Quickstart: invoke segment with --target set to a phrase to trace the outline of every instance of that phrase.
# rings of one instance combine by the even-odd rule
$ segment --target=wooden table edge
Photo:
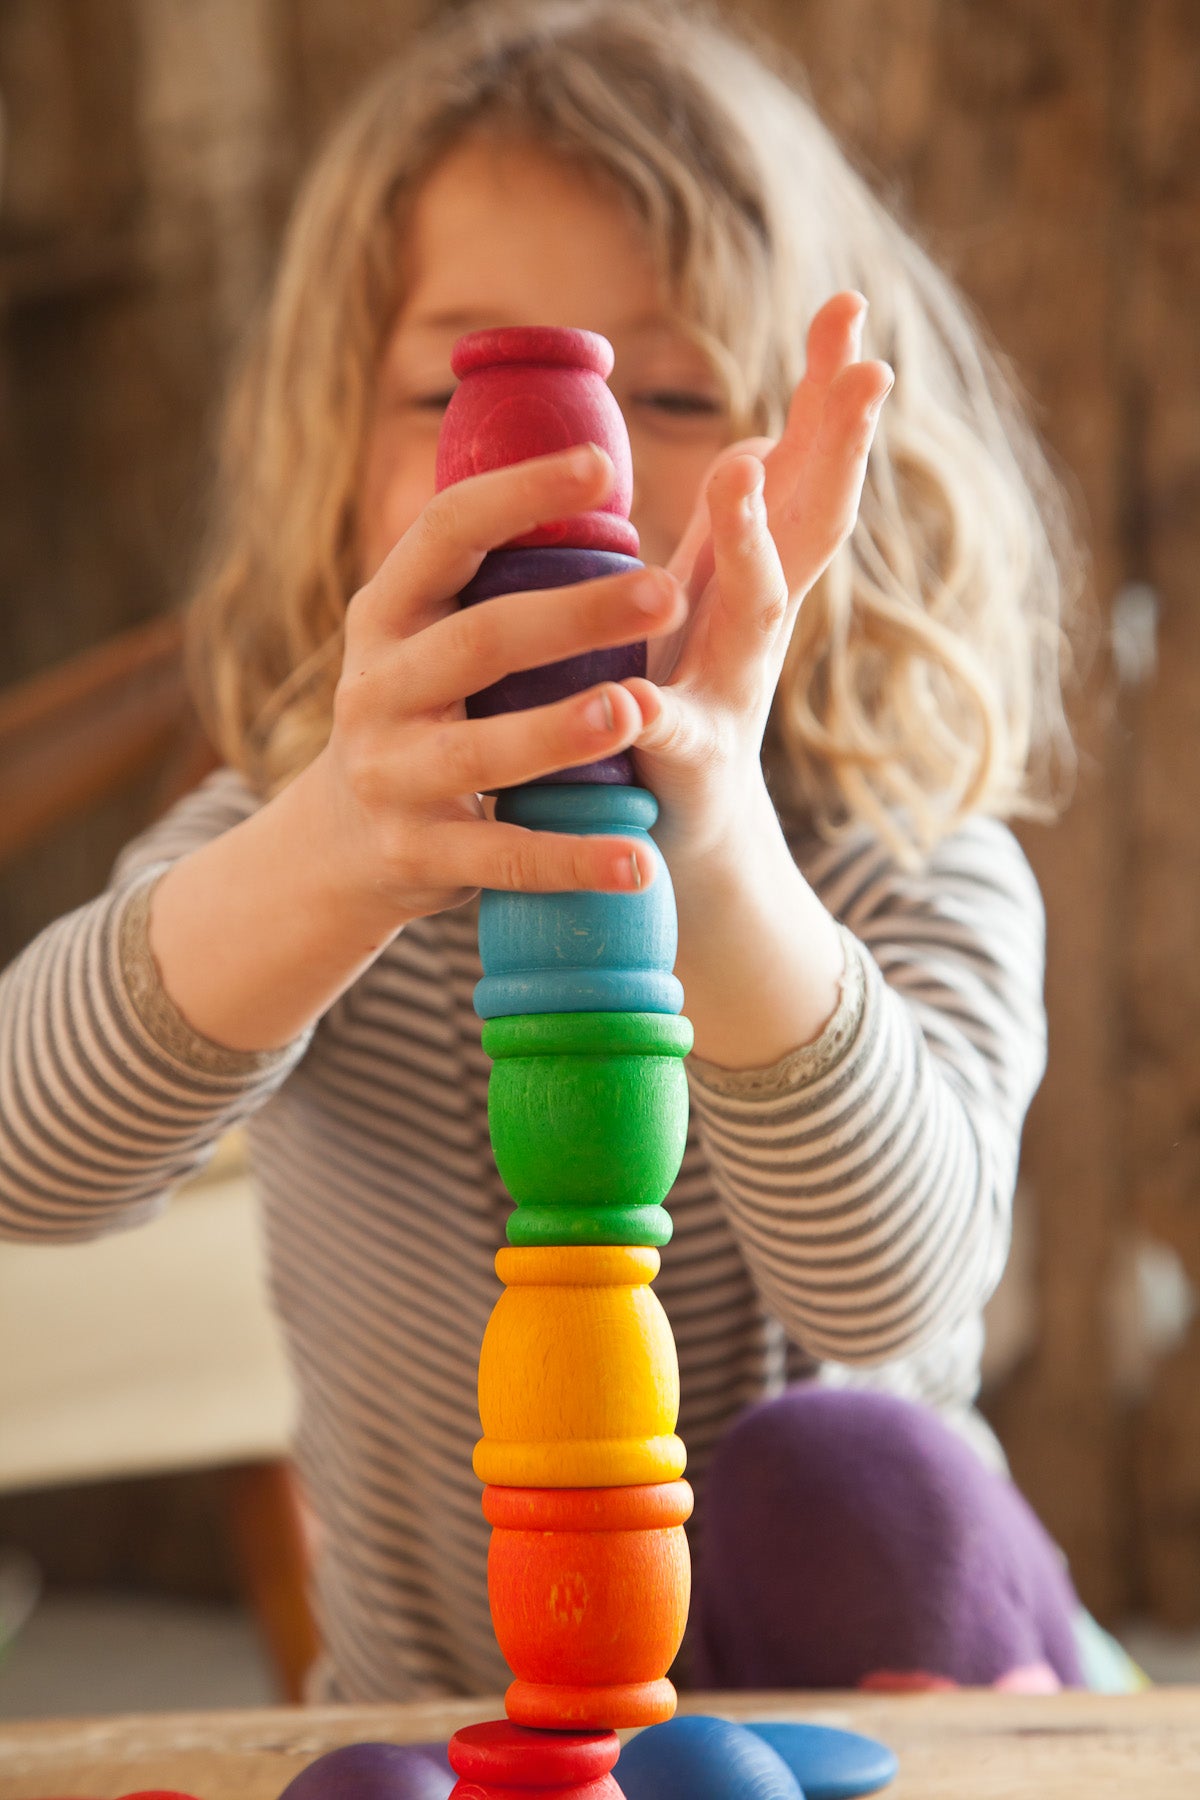
[[[1043,1800],[1142,1795],[1160,1800],[1200,1796],[1200,1688],[1161,1687],[1131,1697],[1076,1693],[1030,1697],[979,1691],[898,1696],[834,1693],[688,1694],[680,1710],[717,1713],[735,1719],[804,1719],[864,1732],[889,1744],[900,1758],[901,1775],[889,1793],[897,1800],[989,1800],[1028,1792]],[[274,1800],[294,1773],[330,1747],[361,1740],[443,1741],[459,1726],[503,1713],[497,1697],[386,1705],[289,1708],[22,1721],[0,1724],[0,1800],[110,1800],[139,1788],[172,1787],[208,1800]]]

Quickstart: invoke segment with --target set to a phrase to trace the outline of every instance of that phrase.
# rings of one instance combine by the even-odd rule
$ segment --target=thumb
[[[677,687],[661,687],[643,677],[632,677],[621,684],[634,698],[642,715],[642,729],[634,741],[632,748],[671,759],[685,759],[696,749],[698,738],[694,709],[688,704]]]

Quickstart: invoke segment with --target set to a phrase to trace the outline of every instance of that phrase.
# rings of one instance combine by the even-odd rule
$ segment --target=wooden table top
[[[1031,1698],[979,1692],[893,1697],[857,1695],[687,1696],[683,1709],[747,1719],[800,1718],[865,1731],[889,1744],[900,1758],[900,1776],[886,1792],[894,1800],[1010,1800],[1026,1794],[1039,1800],[1197,1800],[1200,1795],[1200,1690],[1176,1687],[1121,1698],[1075,1693]],[[207,1800],[274,1800],[291,1776],[323,1751],[342,1743],[367,1740],[415,1741],[445,1739],[457,1726],[501,1714],[500,1702],[463,1701],[421,1705],[263,1710],[28,1722],[0,1725],[0,1800],[48,1800],[52,1797],[91,1796],[104,1800],[138,1789],[172,1787]]]

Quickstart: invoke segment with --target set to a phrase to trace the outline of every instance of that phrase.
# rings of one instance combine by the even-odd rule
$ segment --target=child
[[[694,1118],[658,1287],[679,1343],[684,1435],[701,1516],[693,1654],[700,1679],[724,1685],[905,1679],[1079,1681],[1070,1584],[975,1414],[983,1304],[1004,1266],[1021,1120],[1043,1069],[1042,916],[1034,879],[1000,818],[1030,802],[1029,766],[1061,731],[1053,487],[1034,443],[950,286],[870,196],[803,101],[720,25],[637,0],[489,3],[432,32],[378,81],[324,151],[299,202],[270,306],[231,410],[219,517],[192,616],[196,689],[227,767],[124,853],[109,893],[46,931],[5,976],[0,1047],[0,1210],[12,1236],[77,1238],[147,1218],[234,1121],[245,1120],[263,1198],[274,1289],[302,1396],[297,1457],[323,1532],[315,1585],[326,1650],[314,1692],[361,1700],[497,1690],[507,1679],[487,1619],[484,1524],[472,1470],[476,1366],[508,1204],[490,1156],[474,985],[478,888],[632,888],[651,873],[629,842],[530,834],[495,821],[480,794],[632,745],[677,893]],[[630,428],[644,573],[457,610],[454,598],[490,547],[599,500],[611,471],[590,448],[487,474],[433,498],[434,455],[456,336],[477,324],[587,325],[615,344],[614,388]],[[508,671],[639,636],[650,639],[650,676],[520,715],[468,723],[462,698]]]

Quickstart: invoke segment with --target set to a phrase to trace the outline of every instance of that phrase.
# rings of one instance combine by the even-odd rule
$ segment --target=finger
[[[405,761],[405,791],[418,803],[516,786],[612,754],[631,745],[643,723],[635,700],[620,684],[608,682],[551,705],[476,720],[456,719],[420,732]]]
[[[713,628],[718,635],[712,648],[718,668],[722,666],[724,649],[748,651],[773,640],[785,620],[790,596],[788,585],[769,526],[765,500],[765,467],[756,459],[746,458],[720,472],[710,489],[709,502],[713,524],[714,574],[719,602],[713,609]]]
[[[666,567],[684,586],[693,598],[702,593],[712,574],[711,548],[701,557],[709,538],[710,528],[706,495],[708,485],[716,471],[729,461],[748,452],[764,460],[774,449],[778,440],[765,436],[740,440],[724,448],[709,465],[702,479],[690,519],[676,549]]]
[[[805,472],[801,506],[789,509],[772,525],[788,586],[793,594],[808,592],[855,526],[870,448],[884,403],[893,383],[892,371],[885,363],[856,363],[843,371],[832,384]]]
[[[655,878],[657,863],[646,845],[633,840],[597,835],[580,836],[530,829],[499,822],[462,821],[434,827],[435,853],[446,883],[455,887],[537,892],[599,891],[626,892],[647,888]]]
[[[856,290],[844,290],[830,297],[813,317],[806,339],[806,376],[821,386],[827,386],[846,365],[860,358],[868,304],[866,297]]]
[[[443,708],[514,673],[602,648],[633,643],[676,628],[687,614],[687,602],[680,586],[664,569],[650,567],[554,589],[513,592],[457,611],[408,639],[400,648],[399,667],[390,667],[385,675],[394,699],[409,714]]]
[[[613,466],[605,451],[589,444],[485,472],[449,486],[433,497],[356,598],[359,632],[369,637],[409,632],[454,609],[456,593],[473,577],[487,552],[554,519],[590,509],[606,495],[613,478]]]
[[[717,472],[708,490],[714,560],[714,585],[701,628],[681,659],[679,678],[740,709],[772,691],[783,653],[777,644],[790,615],[790,589],[768,522],[763,491],[764,469],[759,459],[743,456]]]
[[[785,426],[776,451],[766,459],[768,472],[766,491],[768,510],[772,515],[792,497],[816,435],[829,387],[843,369],[860,359],[868,302],[856,290],[844,290],[827,301],[814,316],[806,338],[806,372],[792,395]]]

